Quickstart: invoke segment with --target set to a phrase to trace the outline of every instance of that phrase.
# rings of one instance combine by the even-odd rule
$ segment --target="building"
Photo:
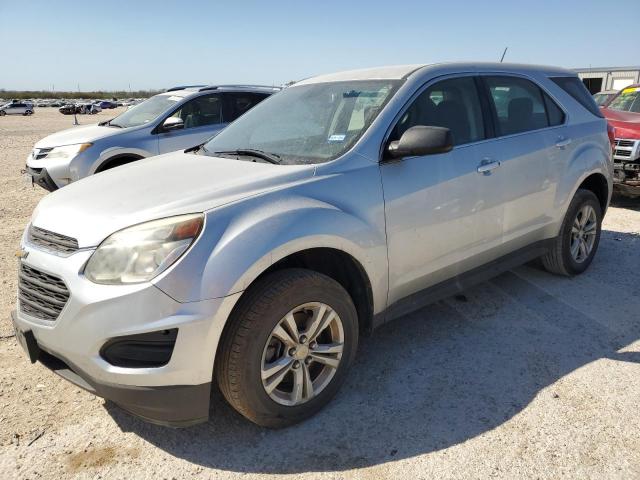
[[[594,68],[586,68],[574,69],[592,94],[606,90],[620,90],[631,84],[640,83],[640,65],[633,67],[616,67]]]

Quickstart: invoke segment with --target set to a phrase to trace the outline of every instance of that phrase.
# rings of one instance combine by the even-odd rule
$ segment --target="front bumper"
[[[25,171],[25,173],[31,177],[32,183],[38,185],[46,190],[51,192],[58,189],[58,187],[49,174],[45,168],[32,168],[27,165]]]
[[[66,284],[70,295],[58,317],[53,322],[33,317],[21,309],[19,299],[14,321],[17,330],[31,333],[37,346],[38,355],[36,359],[70,381],[98,395],[111,400],[133,413],[155,423],[183,426],[202,421],[208,417],[209,394],[216,349],[226,320],[239,294],[222,298],[185,303],[178,302],[151,283],[115,286],[93,284],[80,273],[94,250],[80,250],[67,257],[62,257],[31,247],[28,243],[24,248],[28,255],[21,261],[27,266],[60,278]],[[169,363],[158,367],[121,367],[110,364],[100,355],[101,348],[113,338],[159,331],[177,328],[178,332]]]
[[[38,344],[32,331],[22,332],[16,334],[25,339],[22,343],[27,353],[33,362],[37,361],[71,383],[89,392],[111,401],[130,413],[152,423],[174,427],[185,427],[206,421],[208,417],[211,382],[207,382],[199,385],[151,386],[133,386],[104,383],[93,378],[79,368],[67,362],[55,354],[49,352]],[[17,316],[16,311],[11,311],[12,323],[17,324]]]

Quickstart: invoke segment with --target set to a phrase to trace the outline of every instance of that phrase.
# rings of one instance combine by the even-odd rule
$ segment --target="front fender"
[[[273,264],[293,253],[312,248],[333,248],[347,253],[360,263],[370,280],[374,303],[374,314],[383,309],[386,302],[387,288],[387,260],[382,203],[377,204],[378,211],[369,211],[369,215],[364,216],[318,199],[293,194],[269,201],[258,197],[221,210],[212,211],[207,214],[205,231],[192,250],[169,275],[163,276],[155,284],[178,301],[186,302],[227,296],[244,290],[262,273]]]

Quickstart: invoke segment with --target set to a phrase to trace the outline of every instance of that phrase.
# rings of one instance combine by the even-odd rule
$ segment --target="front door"
[[[404,297],[457,275],[493,259],[495,248],[501,243],[503,214],[503,179],[492,149],[487,146],[484,120],[476,82],[472,76],[443,79],[426,88],[401,116],[388,141],[396,140],[409,128],[416,125],[442,126],[451,129],[454,141],[454,149],[447,153],[383,162],[380,167],[384,192],[389,264],[389,306]]]
[[[187,102],[170,116],[180,118],[184,121],[184,128],[177,130],[162,131],[158,132],[158,149],[160,154],[178,150],[182,150],[203,143],[225,127],[222,114],[222,101],[218,94],[204,95]]]

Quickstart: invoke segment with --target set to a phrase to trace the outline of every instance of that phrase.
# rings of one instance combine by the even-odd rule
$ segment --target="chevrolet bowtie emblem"
[[[28,251],[24,250],[20,250],[15,253],[15,256],[20,259],[25,259],[28,257],[29,253]]]

